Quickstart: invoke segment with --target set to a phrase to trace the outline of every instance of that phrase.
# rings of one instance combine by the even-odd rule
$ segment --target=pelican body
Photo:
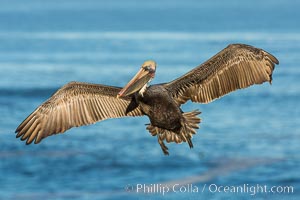
[[[150,81],[154,78],[157,66],[155,62],[151,60],[144,62],[136,75],[123,88],[103,85],[77,82],[72,82],[67,84],[60,89],[51,97],[47,101],[42,104],[21,123],[16,130],[16,137],[21,137],[21,140],[26,140],[26,145],[33,142],[38,143],[45,137],[55,134],[62,133],[71,128],[94,123],[105,119],[132,116],[141,116],[145,115],[149,117],[150,121],[146,128],[150,132],[152,136],[156,136],[163,152],[166,156],[169,154],[168,149],[163,141],[181,143],[186,141],[191,149],[193,147],[192,138],[198,128],[201,120],[198,116],[201,112],[197,110],[189,112],[182,112],[180,106],[190,100],[199,103],[208,103],[227,94],[235,90],[245,88],[255,84],[261,84],[264,82],[272,82],[272,75],[275,65],[280,62],[271,54],[263,50],[248,45],[240,44],[232,44],[224,49],[204,63],[200,65],[184,75],[170,82],[156,85],[148,85]]]

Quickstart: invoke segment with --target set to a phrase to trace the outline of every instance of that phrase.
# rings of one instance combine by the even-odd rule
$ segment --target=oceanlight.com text
[[[229,193],[244,194],[248,194],[252,196],[259,194],[294,194],[294,186],[271,186],[260,184],[250,184],[234,185],[228,186],[230,185],[207,184],[187,184],[183,185],[174,183],[176,184],[140,184],[128,185],[124,187],[127,192],[139,193],[154,194],[158,194],[165,195],[169,193],[202,193],[206,192],[218,194],[216,193]]]

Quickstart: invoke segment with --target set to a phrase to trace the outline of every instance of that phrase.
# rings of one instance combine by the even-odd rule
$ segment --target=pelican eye
[[[142,68],[150,73],[154,73],[155,71],[156,70],[152,70],[154,69],[149,66],[145,66]]]

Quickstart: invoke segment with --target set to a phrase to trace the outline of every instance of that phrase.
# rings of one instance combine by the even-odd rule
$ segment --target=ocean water
[[[12,0],[8,1],[0,0],[0,15],[0,170],[0,199],[178,199],[299,199],[300,179],[299,167],[300,111],[299,107],[300,89],[300,69],[298,65],[300,61],[300,38],[299,13],[300,3],[292,0],[240,1],[236,0],[220,1],[184,1],[174,0],[141,2],[136,0],[122,1],[82,0],[64,1]],[[32,111],[55,92],[58,88],[71,81],[78,81],[120,86],[124,86],[135,73],[144,60],[153,59],[158,63],[157,73],[153,83],[167,82],[177,78],[211,57],[231,43],[245,43],[262,48],[276,56],[280,62],[274,72],[272,85],[265,84],[234,92],[209,104],[194,104],[190,102],[183,106],[184,112],[200,108],[202,121],[201,127],[193,138],[194,148],[190,150],[187,144],[167,144],[170,150],[170,156],[164,156],[155,138],[146,131],[144,124],[150,123],[147,117],[108,120],[89,126],[71,129],[64,134],[48,137],[37,145],[26,145],[15,137],[14,130]],[[239,187],[244,189],[239,191],[233,189]]]

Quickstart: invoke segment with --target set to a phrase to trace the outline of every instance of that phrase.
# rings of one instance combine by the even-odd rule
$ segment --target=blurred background
[[[300,178],[299,167],[300,112],[299,107],[300,89],[299,85],[300,39],[299,12],[300,2],[291,0],[255,0],[251,1],[229,0],[204,1],[192,0],[139,1],[135,0],[118,1],[96,0],[54,0],[50,1],[34,0],[0,0],[0,142],[0,199],[166,199],[209,199],[299,199]],[[117,86],[124,86],[146,59],[154,59],[158,64],[157,74],[153,83],[168,82],[180,76],[211,57],[231,43],[245,43],[262,48],[276,56],[280,62],[274,72],[272,85],[265,84],[238,91],[206,105],[189,103],[183,106],[184,112],[200,108],[202,121],[201,126],[193,140],[194,148],[189,149],[187,144],[168,144],[171,156],[164,156],[155,138],[146,131],[144,124],[149,123],[148,117],[107,120],[90,126],[73,129],[63,134],[47,138],[38,145],[26,145],[14,136],[14,132],[17,126],[38,106],[55,92],[58,88],[71,81],[91,82]],[[212,192],[207,189],[212,183],[221,186],[265,185],[269,188],[273,186],[293,186],[293,192],[239,193]],[[136,184],[175,184],[190,184],[199,188],[199,192],[166,193],[136,193]]]

